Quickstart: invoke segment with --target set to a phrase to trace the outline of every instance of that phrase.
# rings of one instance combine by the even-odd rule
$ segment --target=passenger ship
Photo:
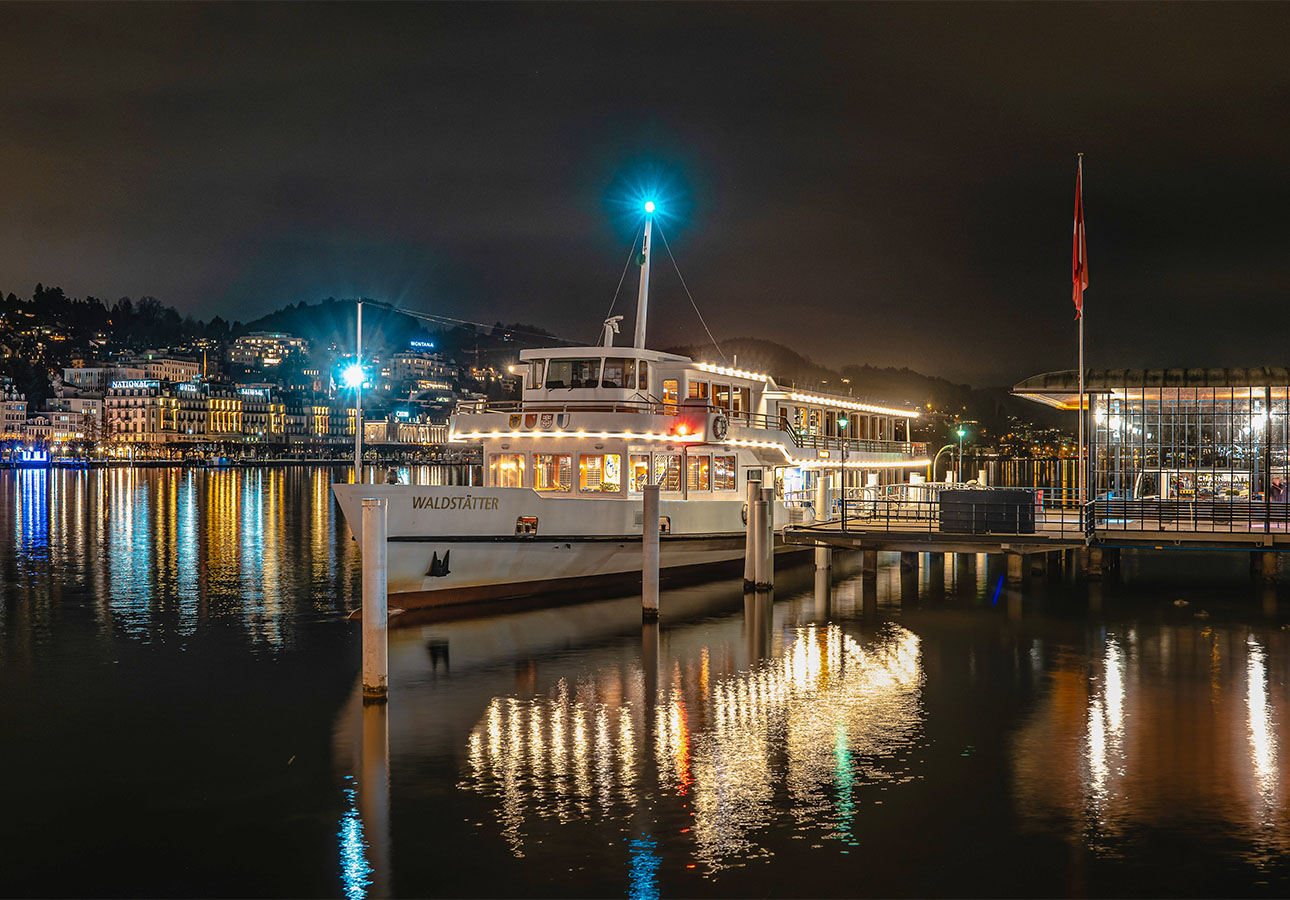
[[[332,486],[352,531],[360,538],[362,498],[388,498],[388,589],[392,604],[406,608],[640,585],[644,485],[660,484],[661,576],[704,578],[736,573],[744,555],[747,488],[751,482],[775,488],[775,531],[815,516],[808,499],[823,472],[851,487],[904,480],[904,471],[927,466],[926,447],[909,439],[916,408],[887,407],[840,396],[782,387],[769,375],[645,349],[652,216],[646,211],[634,346],[613,346],[619,316],[606,321],[602,345],[521,351],[523,394],[519,403],[461,404],[449,421],[449,441],[483,443],[483,487],[355,484]],[[776,553],[789,551],[777,537]]]

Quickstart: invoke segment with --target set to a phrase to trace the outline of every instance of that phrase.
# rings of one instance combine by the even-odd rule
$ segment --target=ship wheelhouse
[[[780,388],[771,376],[640,348],[597,346],[523,350],[516,371],[522,376],[523,394],[519,403],[463,403],[451,421],[450,440],[482,442],[484,453],[484,477],[486,486],[530,489],[549,498],[628,499],[653,482],[674,499],[743,500],[748,480],[774,484],[781,500],[814,487],[817,472],[843,470],[843,483],[856,486],[903,479],[903,470],[927,465],[925,446],[909,441],[910,423],[917,410],[881,407],[847,398]]]

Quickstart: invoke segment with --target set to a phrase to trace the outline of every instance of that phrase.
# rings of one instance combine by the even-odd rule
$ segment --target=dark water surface
[[[638,597],[438,622],[403,616],[391,637],[389,707],[362,707],[358,692],[359,632],[345,617],[358,601],[359,554],[329,494],[330,468],[193,471],[0,472],[0,890],[5,895],[478,896],[1285,895],[1290,884],[1288,631],[1276,594],[1251,585],[1244,554],[1126,556],[1117,577],[1086,587],[1058,570],[1016,592],[1000,588],[1001,568],[979,556],[903,577],[893,554],[868,585],[842,559],[828,585],[807,566],[781,572],[775,600],[747,598],[729,582],[665,592],[661,626],[641,626]]]

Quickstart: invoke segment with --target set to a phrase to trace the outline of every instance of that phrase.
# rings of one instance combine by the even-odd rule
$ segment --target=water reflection
[[[1051,670],[1049,689],[1014,739],[1015,794],[1021,814],[1033,829],[1057,828],[1104,857],[1123,856],[1130,829],[1173,826],[1182,809],[1195,821],[1250,842],[1250,860],[1260,864],[1290,849],[1290,816],[1280,802],[1285,763],[1278,753],[1287,704],[1286,634],[1279,630],[1265,634],[1250,633],[1239,627],[1214,628],[1189,624],[1143,630],[1135,626],[1100,633],[1092,644],[1097,652],[1085,655],[1068,646],[1058,652]],[[1268,670],[1277,659],[1275,676]]]
[[[325,467],[196,470],[176,468],[143,469],[119,468],[84,470],[44,469],[0,472],[0,522],[12,537],[3,577],[13,590],[32,592],[35,606],[25,612],[41,620],[65,588],[88,589],[98,624],[150,644],[172,638],[191,639],[201,627],[237,622],[262,649],[278,653],[288,638],[287,621],[305,611],[290,594],[302,581],[317,613],[334,616],[348,613],[352,595],[345,581],[353,578],[358,551],[330,496],[332,469]]]
[[[517,858],[529,853],[530,832],[540,820],[572,821],[589,816],[638,826],[639,810],[667,797],[683,802],[690,821],[684,835],[690,854],[710,872],[772,852],[762,832],[776,821],[815,838],[852,843],[851,824],[866,786],[896,784],[911,777],[899,758],[920,739],[922,726],[920,642],[912,632],[890,623],[861,642],[836,624],[785,627],[779,656],[763,657],[769,601],[752,598],[746,609],[750,667],[735,670],[729,647],[707,644],[691,654],[659,657],[657,624],[643,627],[642,666],[606,666],[576,683],[562,677],[547,693],[528,698],[495,696],[466,739],[467,775],[462,787],[495,799],[504,838]],[[632,893],[653,883],[644,878],[658,838],[640,837],[632,847]],[[791,801],[776,796],[783,784]]]

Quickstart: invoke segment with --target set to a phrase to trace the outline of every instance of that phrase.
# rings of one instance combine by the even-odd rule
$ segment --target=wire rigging
[[[478,329],[483,329],[490,333],[496,330],[495,326],[448,316],[421,312],[381,301],[363,300],[363,304],[377,306],[401,314],[412,317],[442,324],[473,326]],[[563,338],[550,334],[528,331],[521,329],[504,327],[502,330],[508,333],[523,335],[544,340],[552,340],[569,345],[577,345],[578,342]]]
[[[676,271],[683,288],[693,307],[711,342],[721,356],[723,361],[728,363],[728,359],[708,327],[702,315],[687,286],[665,236],[656,221],[655,225]]]

